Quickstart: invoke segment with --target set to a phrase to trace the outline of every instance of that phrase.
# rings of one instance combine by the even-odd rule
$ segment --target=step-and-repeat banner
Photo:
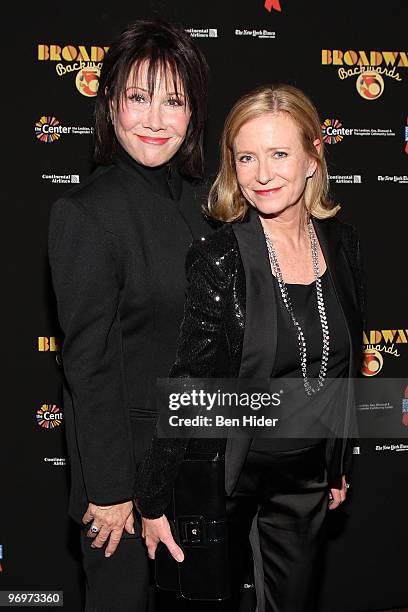
[[[26,10],[10,7],[3,21],[2,43],[3,115],[2,240],[6,247],[3,301],[9,308],[4,324],[6,385],[12,393],[3,406],[1,452],[0,589],[64,590],[64,608],[73,611],[81,609],[82,580],[76,531],[66,513],[69,469],[65,445],[59,355],[61,336],[56,317],[46,255],[48,217],[51,203],[73,184],[82,182],[91,171],[93,109],[100,71],[112,38],[134,19],[159,15],[182,24],[206,54],[211,70],[209,114],[206,161],[208,173],[217,171],[218,144],[224,117],[237,98],[254,87],[267,82],[287,82],[302,88],[315,102],[320,112],[333,196],[343,206],[339,217],[357,227],[362,242],[368,298],[368,320],[363,339],[365,357],[361,376],[367,384],[367,394],[358,406],[363,436],[354,448],[354,473],[347,503],[329,517],[329,539],[321,612],[345,612],[375,610],[408,605],[406,579],[408,484],[408,314],[406,306],[406,272],[408,123],[407,110],[408,60],[405,31],[408,9],[405,1],[378,4],[288,0],[250,0],[197,3],[190,0],[124,3],[34,3]],[[383,378],[384,384],[377,394],[375,385]]]

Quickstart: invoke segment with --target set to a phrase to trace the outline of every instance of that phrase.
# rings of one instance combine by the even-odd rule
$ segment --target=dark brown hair
[[[137,71],[144,61],[148,62],[148,78],[149,95],[153,94],[157,75],[170,74],[176,92],[178,82],[182,84],[186,101],[191,111],[191,116],[185,139],[178,154],[180,172],[189,177],[200,178],[204,169],[203,147],[208,79],[208,66],[203,54],[196,46],[187,32],[180,26],[158,19],[152,20],[138,20],[126,28],[112,43],[105,57],[99,81],[99,87],[95,107],[95,138],[94,159],[96,163],[107,165],[115,159],[117,142],[110,118],[110,104],[119,105],[125,92],[128,79],[133,69]]]

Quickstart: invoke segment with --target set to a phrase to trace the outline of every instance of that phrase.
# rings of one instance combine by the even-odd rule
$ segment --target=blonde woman
[[[187,261],[189,283],[176,363],[171,370],[171,377],[240,377],[244,378],[297,377],[303,382],[305,407],[334,378],[353,379],[359,370],[364,301],[360,269],[359,243],[354,229],[335,218],[339,207],[332,204],[327,194],[328,180],[319,117],[313,103],[300,89],[287,85],[264,85],[239,99],[227,117],[222,137],[220,169],[209,196],[208,215],[225,223],[213,235],[192,245]],[[350,447],[345,437],[334,439],[322,435],[309,439],[228,439],[225,451],[225,488],[231,547],[232,600],[224,606],[229,610],[264,610],[268,612],[297,612],[316,609],[316,588],[327,510],[337,508],[346,499],[346,474],[350,467]],[[165,512],[184,447],[169,453],[169,441],[155,439],[140,472],[138,506],[144,519],[144,537],[152,558],[160,540],[166,544],[176,560],[183,560],[183,552],[172,538]],[[346,401],[342,408],[346,422],[352,408]],[[252,524],[256,527],[251,549],[249,539]],[[189,450],[198,443],[191,440]]]

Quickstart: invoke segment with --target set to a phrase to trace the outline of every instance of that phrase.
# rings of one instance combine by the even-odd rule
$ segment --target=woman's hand
[[[149,558],[154,559],[158,543],[161,541],[165,544],[173,558],[178,562],[182,562],[184,559],[184,555],[182,550],[175,542],[171,531],[169,523],[165,515],[163,515],[156,519],[149,519],[142,517],[142,536],[145,540],[148,551]]]
[[[329,510],[336,509],[341,503],[345,501],[347,493],[347,489],[349,485],[345,482],[347,481],[344,474],[337,486],[331,488],[329,494]]]
[[[131,534],[135,533],[134,528],[133,505],[132,501],[125,502],[108,506],[100,506],[90,503],[82,519],[83,523],[86,524],[92,521],[92,524],[86,535],[94,539],[91,548],[100,548],[108,541],[105,552],[105,557],[110,557],[115,551],[120,541],[124,529]],[[93,533],[92,527],[99,530]]]

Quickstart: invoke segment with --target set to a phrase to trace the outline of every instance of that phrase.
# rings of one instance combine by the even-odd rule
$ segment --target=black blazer
[[[224,225],[204,241],[195,242],[189,251],[187,262],[189,284],[176,361],[170,373],[172,377],[215,378],[270,378],[276,350],[276,301],[267,249],[259,217],[254,209],[250,209],[243,222]],[[325,220],[312,219],[336,293],[348,332],[350,344],[349,378],[356,377],[360,366],[363,327],[364,299],[358,238],[352,227],[333,218]],[[155,438],[140,468],[137,491],[139,509],[147,517],[160,516],[166,507],[177,470],[186,448],[184,441],[173,440],[171,448],[169,440]],[[249,438],[230,438],[226,446],[226,491],[229,495],[234,489],[251,443]],[[327,460],[330,480],[334,479],[350,469],[350,444],[346,449],[343,440],[327,439]],[[211,440],[191,440],[188,446],[192,450],[202,450],[215,442]]]
[[[132,159],[124,153],[112,166],[98,169],[83,183],[53,204],[49,227],[49,258],[60,324],[63,331],[62,360],[64,375],[64,416],[71,473],[70,514],[80,522],[89,500],[100,505],[133,499],[137,466],[153,435],[155,419],[155,405],[151,400],[157,377],[166,376],[175,357],[179,327],[182,319],[185,289],[185,257],[192,240],[208,233],[210,229],[201,211],[206,195],[206,186],[187,182],[173,169],[173,179],[179,182],[181,197],[176,201],[146,182]]]

